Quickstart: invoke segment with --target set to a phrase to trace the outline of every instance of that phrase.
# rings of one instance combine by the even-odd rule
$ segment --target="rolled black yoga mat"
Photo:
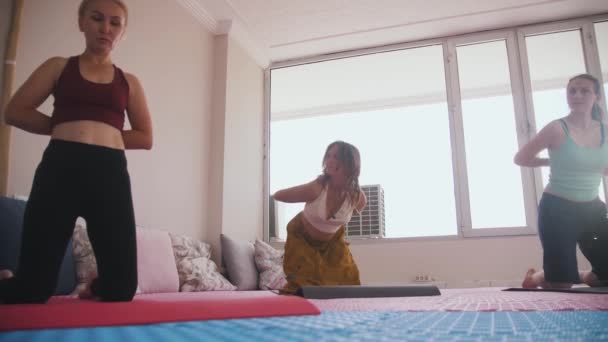
[[[297,290],[296,295],[311,299],[353,298],[391,297],[429,296],[442,295],[436,286],[382,286],[347,285],[339,286],[305,286],[301,287]]]
[[[608,294],[608,287],[572,287],[574,288],[560,289],[553,289],[531,288],[508,288],[503,291],[527,291],[548,292],[555,292],[578,293],[585,293],[604,294]]]

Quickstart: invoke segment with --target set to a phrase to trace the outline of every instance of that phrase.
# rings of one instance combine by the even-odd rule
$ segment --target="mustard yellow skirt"
[[[284,248],[285,252],[283,266],[288,284],[283,288],[282,292],[289,293],[295,293],[299,286],[340,285],[360,285],[360,278],[359,271],[345,240],[345,226],[340,227],[330,241],[320,241],[312,239],[306,232],[300,213],[287,224],[287,240]]]

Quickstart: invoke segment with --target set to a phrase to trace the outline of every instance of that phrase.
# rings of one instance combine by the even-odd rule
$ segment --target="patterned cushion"
[[[97,274],[97,266],[95,256],[93,252],[91,244],[89,240],[86,228],[79,224],[77,224],[73,233],[73,252],[76,270],[77,284],[80,285],[89,283]]]
[[[20,198],[12,198],[0,196],[0,269],[8,269],[16,273],[21,246],[22,223],[26,205],[26,201]],[[54,295],[66,295],[71,293],[74,289],[76,285],[76,278],[72,248],[72,241],[70,241],[66,249],[59,272],[57,286]],[[46,227],[45,228],[51,229],[54,227]]]
[[[184,291],[188,292],[197,291],[236,290],[236,287],[230,283],[227,279],[218,272],[217,265],[210,259],[211,253],[211,245],[182,235],[169,234],[172,240],[173,250],[178,272],[180,291]]]
[[[284,251],[277,250],[265,242],[258,239],[256,240],[254,245],[255,251],[254,259],[259,273],[259,288],[263,290],[275,290],[282,289],[287,283],[283,269],[283,259]]]

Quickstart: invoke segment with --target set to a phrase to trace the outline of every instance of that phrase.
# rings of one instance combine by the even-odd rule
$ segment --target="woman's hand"
[[[123,131],[123,140],[126,149],[151,149],[153,142],[152,123],[144,92],[140,82],[133,74],[124,73],[128,82],[130,91],[129,96],[129,101],[127,107],[127,113],[132,130]]]

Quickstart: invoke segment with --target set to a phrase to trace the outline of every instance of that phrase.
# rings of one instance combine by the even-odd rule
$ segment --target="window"
[[[508,157],[518,149],[515,115],[511,85],[506,38],[501,40],[456,46],[464,139],[470,210],[470,224],[464,225],[465,231],[475,235],[469,228],[474,230],[491,228],[522,227],[526,226],[524,199],[520,170]]]
[[[447,107],[442,45],[425,46],[279,69],[271,71],[270,172],[270,192],[311,181],[321,172],[322,157],[328,144],[336,140],[344,140],[357,146],[361,154],[362,172],[359,180],[362,185],[380,184],[384,190],[386,237],[457,235],[455,200],[453,192],[444,190],[454,188],[451,158],[449,117]],[[304,205],[276,203],[278,238],[284,238],[287,223]]]
[[[565,90],[568,79],[576,74],[589,72],[608,81],[608,21],[584,18],[575,20],[377,48],[273,65],[269,71],[268,192],[309,182],[321,173],[322,157],[328,144],[336,140],[344,140],[359,147],[362,161],[360,185],[379,185],[384,191],[385,238],[402,238],[440,236],[484,236],[536,233],[536,203],[548,177],[541,169],[521,168],[512,163],[515,151],[547,123],[568,113]],[[275,225],[270,238],[285,239],[287,222],[303,208],[303,204],[272,203],[273,213],[268,218]],[[597,42],[597,49],[592,48],[593,40],[583,38],[594,34]]]
[[[604,93],[603,106],[604,110],[608,110],[608,20],[603,22],[595,23],[594,27],[596,35],[597,48],[599,53],[599,57],[603,82]],[[604,178],[603,185],[604,191],[600,191],[600,197],[605,203],[605,193],[608,189],[605,188],[606,178]]]

